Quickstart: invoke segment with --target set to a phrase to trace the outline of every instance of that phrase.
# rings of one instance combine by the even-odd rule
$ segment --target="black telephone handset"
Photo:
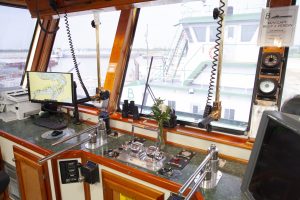
[[[61,130],[54,130],[51,134],[51,136],[55,137],[56,136],[60,135],[64,132]]]
[[[213,91],[214,91],[218,64],[220,43],[222,42],[221,39],[221,35],[222,31],[221,30],[223,25],[222,24],[224,11],[225,3],[224,1],[220,0],[221,6],[218,8],[214,8],[213,13],[213,19],[217,20],[218,18],[217,24],[218,24],[216,37],[214,49],[214,54],[212,64],[211,74],[210,79],[208,93],[207,100],[203,115],[203,120],[198,123],[198,127],[201,128],[205,128],[209,133],[212,129],[212,127],[210,123],[211,122],[220,118],[221,106],[220,102],[216,102],[216,100],[213,104],[214,106],[210,105],[212,104]]]

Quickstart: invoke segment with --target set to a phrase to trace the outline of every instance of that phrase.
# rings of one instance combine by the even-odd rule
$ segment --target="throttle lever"
[[[211,123],[210,122],[214,121],[214,118],[210,115],[208,116],[198,123],[198,127],[201,128],[206,128],[207,125]]]
[[[214,118],[209,115],[210,116],[208,116],[198,123],[198,127],[200,128],[204,128],[208,131],[206,132],[211,132],[212,128],[211,124],[209,123],[215,120],[214,119]]]

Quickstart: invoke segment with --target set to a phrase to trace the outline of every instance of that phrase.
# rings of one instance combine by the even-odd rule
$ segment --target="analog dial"
[[[281,59],[280,57],[281,57],[279,53],[265,53],[263,57],[263,64],[268,67],[273,67],[279,64]]]
[[[269,79],[262,79],[259,84],[259,90],[264,94],[271,94],[275,92],[277,87],[276,84],[277,83],[273,80]]]

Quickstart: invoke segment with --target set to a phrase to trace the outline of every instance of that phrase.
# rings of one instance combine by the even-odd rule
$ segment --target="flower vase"
[[[157,141],[156,141],[157,143],[157,147],[160,149],[158,150],[163,150],[165,147],[165,142],[163,132],[163,124],[164,123],[160,122],[158,124],[157,137]]]

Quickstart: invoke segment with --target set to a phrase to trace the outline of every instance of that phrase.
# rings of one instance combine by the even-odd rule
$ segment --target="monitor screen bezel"
[[[29,99],[31,102],[38,103],[51,103],[59,105],[66,105],[70,106],[74,105],[74,84],[73,73],[59,72],[45,72],[31,71],[27,71],[27,81],[28,91]],[[71,79],[71,83],[72,97],[72,101],[71,103],[69,102],[54,101],[48,100],[41,100],[33,99],[31,98],[30,85],[30,74],[32,73],[43,73],[47,74],[51,73],[56,74],[61,74],[70,75]]]
[[[272,120],[286,128],[287,128],[300,135],[300,125],[299,116],[295,118],[295,115],[286,114],[281,112],[275,111],[264,111],[261,120],[257,133],[257,135],[249,160],[242,182],[241,189],[243,196],[248,200],[255,200],[255,199],[252,194],[249,190],[249,186],[256,166],[259,154],[261,151],[262,144],[264,140],[266,132],[266,131],[271,120]],[[294,119],[298,117],[298,120]]]

